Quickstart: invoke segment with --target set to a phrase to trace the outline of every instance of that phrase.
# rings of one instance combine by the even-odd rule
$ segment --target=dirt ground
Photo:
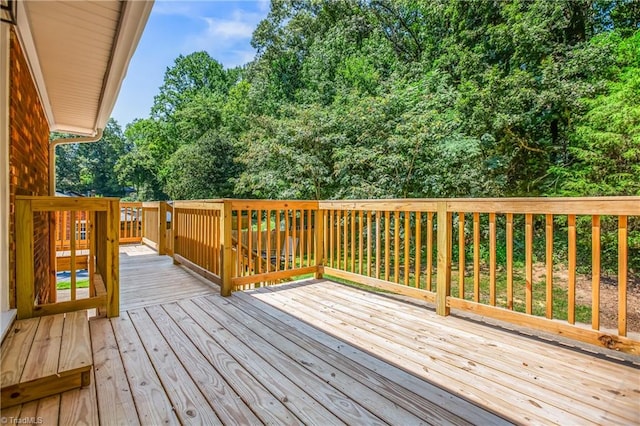
[[[600,279],[600,323],[601,329],[617,329],[618,313],[618,294],[617,277],[614,277],[602,275]],[[628,277],[627,292],[627,326],[628,332],[640,333],[640,277],[632,274]],[[576,304],[591,306],[592,300],[592,276],[577,274],[576,279]],[[565,267],[561,267],[554,272],[554,284],[567,289],[568,277],[568,272]],[[534,270],[534,282],[544,281],[545,277],[545,270],[544,265],[535,265]]]

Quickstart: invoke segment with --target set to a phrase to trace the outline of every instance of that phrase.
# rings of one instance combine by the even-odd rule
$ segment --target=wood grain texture
[[[92,365],[92,360],[91,339],[89,325],[86,311],[78,311],[65,314],[64,328],[63,328],[58,371],[60,372],[67,371],[90,366]]]
[[[38,326],[40,320],[36,318],[32,318],[15,322],[2,344],[0,365],[1,367],[1,384],[2,388],[16,384],[20,381]]]
[[[128,315],[125,313],[119,317],[110,320],[113,330],[115,340],[118,344],[118,348],[128,381],[131,393],[135,403],[140,424],[161,424],[176,425],[180,424],[172,405],[150,360]]]
[[[182,424],[200,424],[217,425],[222,424],[212,408],[194,382],[188,379],[189,375],[174,351],[161,334],[147,313],[142,309],[127,312],[153,365],[179,419]]]
[[[33,347],[28,356],[20,381],[25,382],[57,374],[64,320],[64,314],[59,314],[54,316],[46,316],[40,319],[33,343]]]
[[[96,393],[100,418],[109,419],[109,424],[120,425],[132,425],[139,424],[137,415],[132,415],[136,410],[123,365],[110,321],[107,319],[91,320],[90,327],[92,339],[92,345]],[[115,411],[113,407],[119,407]]]

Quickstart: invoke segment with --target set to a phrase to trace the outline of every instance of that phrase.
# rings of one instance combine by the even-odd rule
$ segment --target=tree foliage
[[[149,117],[130,124],[125,131],[126,148],[114,168],[121,185],[135,186],[141,199],[194,198],[229,196],[275,198],[468,197],[484,196],[640,194],[639,159],[640,7],[632,0],[523,0],[462,2],[451,0],[416,1],[412,0],[272,0],[269,15],[257,26],[251,42],[258,52],[252,62],[239,69],[225,69],[204,51],[178,57],[167,71]]]

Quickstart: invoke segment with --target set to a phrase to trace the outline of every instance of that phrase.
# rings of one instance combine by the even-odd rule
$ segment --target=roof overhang
[[[89,136],[97,135],[97,129],[104,128],[111,114],[130,61],[141,37],[153,4],[153,0],[141,1],[101,0],[69,1],[49,0],[41,1],[18,1],[17,24],[18,33],[44,108],[50,130]]]

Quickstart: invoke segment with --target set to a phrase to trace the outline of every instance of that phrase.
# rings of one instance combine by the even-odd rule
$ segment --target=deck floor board
[[[311,425],[356,424],[504,424],[509,423],[546,424],[640,424],[640,362],[618,362],[454,316],[443,318],[426,308],[322,279],[254,289],[222,298],[218,287],[143,246],[121,247],[121,317],[91,320],[93,368],[91,386],[2,410],[2,417],[42,416],[42,424],[307,424]]]

